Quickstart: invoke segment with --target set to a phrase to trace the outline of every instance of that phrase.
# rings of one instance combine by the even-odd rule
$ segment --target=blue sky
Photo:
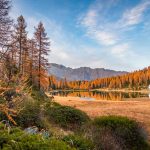
[[[55,63],[66,65],[66,66],[75,68],[83,66],[94,68],[107,68],[117,70],[123,70],[132,71],[137,69],[141,69],[150,65],[150,0],[13,0],[12,3],[13,6],[11,11],[11,15],[15,21],[17,17],[22,14],[26,18],[28,35],[31,39],[32,38],[35,26],[37,26],[38,22],[41,21],[43,22],[51,42],[51,52],[49,56],[49,61]]]

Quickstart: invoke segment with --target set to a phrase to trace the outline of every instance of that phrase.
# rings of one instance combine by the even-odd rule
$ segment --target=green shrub
[[[5,120],[7,119],[6,115],[1,111],[0,112],[0,121]],[[0,104],[2,104],[6,102],[4,98],[5,97],[0,96]]]
[[[16,89],[8,89],[10,90],[6,90],[3,94],[4,98],[5,96],[6,101],[10,101],[14,98],[13,97],[17,96],[17,94],[15,90]]]
[[[50,102],[50,105],[56,107],[60,107],[62,105],[56,102]]]
[[[72,147],[74,147],[78,150],[93,150],[94,147],[92,142],[89,140],[84,138],[84,137],[77,135],[68,135],[67,137],[66,135],[63,139],[63,141],[64,141],[70,145]]]
[[[94,119],[92,123],[87,127],[88,129],[87,133],[86,134],[90,137],[92,137],[92,141],[93,141],[95,145],[98,150],[106,149],[117,150],[125,150],[123,149],[132,150],[146,150],[150,149],[150,148],[146,142],[146,140],[143,135],[142,131],[137,122],[133,120],[131,120],[125,117],[115,116],[104,116],[106,117],[101,117]]]
[[[6,102],[3,96],[0,95],[0,104],[5,103]]]
[[[41,90],[41,91],[37,89],[33,88],[32,87],[31,95],[34,100],[42,101],[46,101],[51,99],[46,95],[44,91]]]
[[[74,130],[79,129],[81,125],[82,125],[88,121],[89,121],[89,118],[86,113],[83,112],[77,109],[67,106],[58,106],[60,105],[56,106],[48,107],[46,109],[46,113],[50,121],[51,121],[67,129]]]
[[[0,149],[3,150],[75,150],[75,148],[71,148],[64,142],[59,140],[53,139],[41,139],[43,138],[39,135],[31,135],[27,134],[19,129],[14,127],[8,135],[8,131],[3,129],[4,128],[0,127]]]
[[[28,102],[24,103],[24,106],[19,113],[15,119],[18,125],[24,128],[31,126],[43,127],[41,112],[41,108],[38,102],[34,101],[30,101],[32,102]]]

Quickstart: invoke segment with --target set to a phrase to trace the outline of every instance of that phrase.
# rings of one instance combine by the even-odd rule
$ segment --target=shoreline
[[[139,93],[150,94],[150,90],[148,89],[137,90],[127,89],[92,89],[86,90],[88,89],[83,90],[85,89],[80,90],[76,89],[67,89],[69,90],[65,89],[67,90],[55,90],[49,91],[50,93],[53,92],[91,92],[95,91],[104,92],[115,92],[130,93]]]
[[[91,99],[85,99],[81,97],[71,96],[54,96],[54,100],[63,101],[74,101],[85,102],[83,101],[90,102],[97,102],[95,103],[104,102],[111,102],[109,103],[118,102],[138,102],[147,101],[145,102],[150,101],[150,98],[145,97],[133,98],[124,98],[121,100],[112,100],[102,99],[104,100],[100,99],[95,99],[89,100]],[[46,95],[50,96],[52,95],[48,94]]]

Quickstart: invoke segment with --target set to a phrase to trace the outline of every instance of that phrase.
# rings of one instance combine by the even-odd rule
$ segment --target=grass
[[[79,150],[93,150],[94,149],[94,145],[93,145],[92,141],[89,140],[80,135],[69,135],[67,136],[66,136],[63,138],[63,142],[64,141],[70,145],[72,147],[74,147]]]
[[[105,116],[103,117],[95,118],[86,128],[85,132],[88,137],[91,138],[97,150],[110,149],[114,150],[119,149],[126,150],[149,150],[150,148],[150,147],[146,141],[146,138],[144,134],[142,129],[136,121],[128,119],[129,118],[118,116]]]

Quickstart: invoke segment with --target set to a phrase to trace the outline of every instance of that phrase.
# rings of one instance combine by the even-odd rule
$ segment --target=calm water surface
[[[150,94],[148,94],[137,92],[126,93],[122,92],[114,92],[110,91],[112,92],[96,91],[81,91],[83,92],[79,91],[81,92],[73,91],[58,91],[54,92],[51,92],[52,95],[59,96],[67,97],[68,96],[76,97],[80,97],[81,100],[122,100],[126,98],[140,98],[145,97],[150,98]]]

